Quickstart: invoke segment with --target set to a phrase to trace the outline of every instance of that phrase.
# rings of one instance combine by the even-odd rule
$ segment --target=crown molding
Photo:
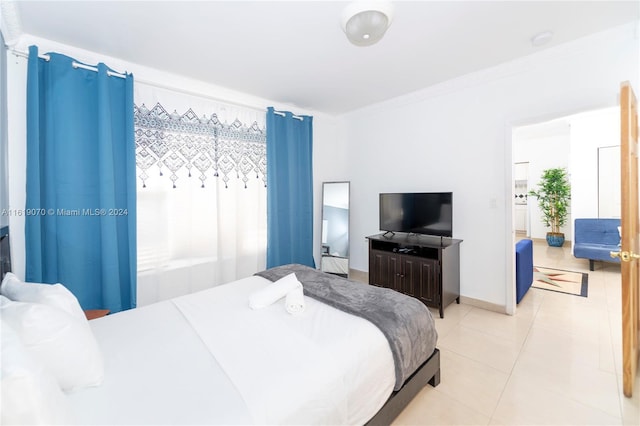
[[[0,30],[4,38],[5,44],[9,47],[13,47],[18,41],[22,33],[21,21],[17,7],[17,2],[13,0],[0,0]]]

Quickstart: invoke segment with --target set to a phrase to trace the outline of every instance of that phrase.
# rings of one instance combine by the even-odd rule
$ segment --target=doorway
[[[536,187],[543,170],[550,168],[563,167],[567,169],[570,180],[572,197],[566,224],[562,229],[566,240],[563,249],[565,256],[557,256],[575,265],[575,261],[582,261],[573,258],[573,218],[620,217],[619,209],[610,205],[610,192],[602,189],[606,184],[604,180],[619,179],[620,173],[614,161],[608,161],[620,142],[619,107],[613,107],[575,114],[524,126],[512,127],[512,179],[511,184],[513,243],[522,238],[532,239],[536,242],[544,241],[547,230],[541,219],[542,214],[538,208],[535,197],[526,197],[527,221],[524,233],[518,221],[522,207],[516,204],[522,184],[522,165],[527,164],[527,176],[526,181],[527,191]],[[537,263],[535,251],[533,262],[535,266],[550,266]],[[608,205],[607,210],[601,207],[603,203]]]
[[[570,209],[570,217],[563,231],[567,235],[566,240],[571,241],[573,217],[619,217],[619,202],[611,207],[609,196],[612,192],[601,189],[610,179],[619,180],[619,166],[616,161],[607,161],[619,148],[620,135],[618,106],[586,112],[529,125],[512,128],[513,183],[515,199],[515,187],[519,176],[516,172],[519,164],[528,163],[528,189],[535,187],[543,170],[554,167],[565,167],[570,177],[572,197]],[[535,199],[530,199],[528,203],[530,222],[530,232],[525,236],[536,239],[544,239],[547,231],[540,219],[540,212],[535,204]],[[610,205],[606,210],[601,207],[602,203]]]
[[[513,203],[515,232],[518,236],[535,239],[544,239],[548,230],[540,219],[542,214],[537,205],[536,198],[527,196],[528,191],[537,187],[540,177],[545,169],[554,168],[564,168],[569,170],[571,137],[570,131],[571,127],[569,117],[514,128],[512,133],[513,173],[514,180],[513,185],[514,190]],[[570,241],[571,230],[569,225],[560,230],[565,233],[565,239]],[[525,223],[521,223],[523,214]],[[567,224],[571,222],[570,217]]]

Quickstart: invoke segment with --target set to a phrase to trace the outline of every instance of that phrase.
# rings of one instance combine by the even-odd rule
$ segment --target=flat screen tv
[[[379,210],[380,230],[387,232],[401,232],[431,235],[445,237],[452,237],[452,192],[437,192],[435,193],[381,193],[379,197]]]

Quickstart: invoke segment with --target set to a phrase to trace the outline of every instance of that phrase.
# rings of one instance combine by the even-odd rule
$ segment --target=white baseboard
[[[460,295],[460,303],[480,308],[486,310],[504,314],[507,314],[506,306],[500,305],[485,301],[464,296]]]

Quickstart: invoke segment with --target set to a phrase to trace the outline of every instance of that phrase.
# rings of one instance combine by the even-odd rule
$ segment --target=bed
[[[247,302],[251,296],[275,281],[261,276],[253,276],[207,290],[93,320],[88,323],[104,360],[104,377],[100,385],[65,393],[73,421],[78,424],[363,424],[388,424],[428,381],[435,386],[439,381],[439,353],[435,346],[435,338],[427,342],[429,354],[421,364],[398,384],[397,355],[384,331],[366,319],[335,308],[312,297],[305,297],[304,313],[291,316],[279,301],[256,311],[250,309]],[[431,328],[434,321],[426,309]],[[351,283],[359,288],[368,285]]]

